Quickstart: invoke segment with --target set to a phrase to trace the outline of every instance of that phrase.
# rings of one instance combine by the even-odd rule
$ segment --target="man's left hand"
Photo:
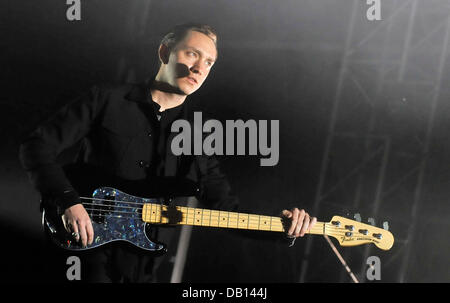
[[[290,220],[290,227],[288,223],[286,226],[288,236],[303,237],[305,233],[310,231],[317,221],[317,217],[312,217],[303,209],[299,210],[298,208],[294,208],[291,210],[283,210],[281,215]]]

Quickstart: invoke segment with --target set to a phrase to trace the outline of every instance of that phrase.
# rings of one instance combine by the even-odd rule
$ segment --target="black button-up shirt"
[[[20,149],[20,158],[23,166],[27,171],[34,185],[43,196],[48,197],[62,210],[79,203],[79,196],[66,176],[57,157],[65,150],[81,141],[76,161],[97,166],[119,177],[129,180],[140,180],[148,178],[165,177],[186,178],[199,184],[198,198],[212,209],[235,210],[237,206],[237,199],[231,194],[229,183],[220,171],[218,161],[212,156],[175,156],[170,149],[171,140],[175,135],[170,133],[170,126],[174,120],[181,118],[189,120],[190,112],[186,104],[188,100],[181,105],[159,113],[158,105],[150,99],[150,81],[142,84],[129,84],[116,87],[107,86],[93,87],[89,93],[67,105],[52,118],[41,126],[22,142]],[[161,114],[161,118],[158,122],[157,114]]]

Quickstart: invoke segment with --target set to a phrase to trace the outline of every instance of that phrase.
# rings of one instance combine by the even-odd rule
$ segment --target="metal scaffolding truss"
[[[314,205],[311,213],[320,214],[325,207],[358,210],[374,218],[387,218],[390,226],[398,229],[392,231],[396,237],[396,244],[389,254],[383,254],[382,264],[391,268],[388,275],[389,281],[408,282],[408,272],[423,194],[423,187],[437,106],[441,93],[447,56],[450,27],[450,7],[448,1],[382,1],[382,21],[362,22],[360,17],[367,8],[365,2],[354,0],[353,4],[331,111],[328,133],[326,140]],[[345,250],[344,257],[356,273],[359,281],[366,281],[367,257],[371,254],[378,254],[370,245],[360,250]],[[314,237],[308,237],[304,257],[298,282],[313,281],[318,279],[311,267]],[[406,118],[401,115],[408,115],[407,119],[415,121],[406,139],[392,129],[392,117]],[[350,279],[343,268],[339,280],[344,281]],[[328,262],[338,262],[334,257]],[[348,147],[343,149],[343,143]]]
[[[348,20],[347,36],[343,45],[329,44],[325,41],[319,45],[304,45],[297,42],[226,41],[221,45],[226,48],[299,50],[342,53],[333,99],[330,101],[331,111],[314,203],[310,213],[318,216],[327,208],[340,209],[348,214],[358,212],[366,223],[368,217],[387,222],[396,239],[395,247],[387,254],[382,254],[383,266],[391,268],[386,275],[389,281],[404,282],[410,280],[408,272],[423,194],[423,186],[438,102],[441,97],[443,80],[447,77],[445,66],[447,58],[450,27],[450,0],[381,0],[381,21],[369,21],[364,18],[368,7],[366,1],[356,0],[345,0],[347,5],[351,2]],[[303,259],[297,281],[302,282],[319,280],[320,269],[332,262],[338,262],[332,253],[328,259],[315,263],[312,252],[315,241],[326,241],[316,237],[307,237]],[[147,1],[144,6],[137,3],[131,8],[128,29],[131,39],[139,39],[146,35],[145,30],[149,17],[149,9],[157,4]],[[370,246],[344,251],[343,256],[361,282],[366,280],[367,260],[368,255],[381,253]],[[131,81],[135,76],[135,70],[129,66],[126,54],[118,65],[117,79]],[[343,268],[338,279],[342,281],[350,280]]]

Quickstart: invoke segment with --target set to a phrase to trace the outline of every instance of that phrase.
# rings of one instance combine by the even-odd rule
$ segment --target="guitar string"
[[[113,213],[137,215],[138,216],[129,216],[131,217],[123,216],[120,217],[124,218],[129,218],[140,219],[142,214],[135,212],[116,211],[102,210],[91,208],[86,208],[86,210],[97,212]],[[324,227],[329,231],[335,233],[339,233],[344,234],[348,232],[347,230],[336,230],[336,228],[332,231],[329,230],[334,228],[329,226],[328,226]],[[323,230],[323,227],[319,225],[320,226],[314,226],[311,231],[316,231],[318,232]],[[105,214],[91,214],[94,216],[99,216],[106,217],[109,215]],[[220,216],[217,217],[217,221],[219,227],[220,225]],[[236,221],[237,227],[239,227],[239,222]],[[252,227],[257,225],[256,224],[252,224]],[[194,219],[192,225],[194,225],[195,220]],[[248,227],[251,225],[247,224]],[[180,222],[176,222],[178,223],[182,222],[181,220]],[[211,226],[215,226],[213,225],[208,225]],[[229,227],[227,226],[222,226],[225,227]],[[259,229],[261,229],[260,227],[259,225]],[[152,222],[155,223],[157,222]]]
[[[111,215],[96,215],[99,217],[103,217],[125,219],[132,219],[134,220],[139,218],[131,216],[125,216],[119,215],[115,216]],[[224,228],[224,226],[220,226],[219,224],[217,225],[209,225],[206,227],[213,227],[220,228]],[[246,228],[252,230],[269,231],[269,230],[267,230],[256,228],[255,229],[251,228]],[[341,236],[344,234],[335,233],[331,234],[330,232],[329,235]],[[246,229],[244,228],[239,228],[239,226],[234,227],[233,225],[232,227],[228,227],[228,228],[237,229]],[[317,233],[319,234],[323,234],[321,231],[323,230],[316,230]],[[271,230],[270,231],[283,232],[285,231],[274,230]],[[160,223],[163,225],[171,225],[168,223]],[[153,224],[160,224],[157,222],[150,222]],[[308,234],[313,233],[314,231],[312,231],[305,233]],[[195,226],[195,224],[191,224],[191,225]]]
[[[104,210],[93,208],[86,207],[85,209],[89,211],[100,212],[105,212],[117,214],[115,213],[117,213],[131,214],[142,215],[136,212],[119,211],[114,211]]]
[[[135,220],[136,219],[140,219],[139,217],[131,216],[116,215],[116,216],[112,215],[98,214],[100,215],[96,215],[96,217],[102,217],[126,219],[131,219]],[[320,232],[324,229],[321,229],[317,230],[310,230],[312,231],[305,233],[307,234],[316,232],[319,234],[323,234]],[[214,227],[223,228],[226,226],[220,226],[219,220],[217,225],[208,225],[208,227]],[[327,233],[330,235],[341,236],[345,234],[343,233],[338,233],[334,232],[332,233]],[[245,228],[241,228],[237,225],[238,226],[227,226],[227,228],[240,229],[245,229]],[[265,229],[257,228],[255,226],[255,229],[251,228],[246,228],[248,229],[253,230],[270,231]],[[156,224],[160,223],[160,222],[151,222],[149,223]],[[272,231],[283,232],[285,231],[273,230],[269,230]],[[162,221],[161,224],[165,224],[170,225],[168,222],[162,223]],[[192,223],[188,225],[196,225]],[[176,225],[177,223],[173,224]]]
[[[140,211],[141,211],[141,208],[139,208],[132,206],[126,206],[114,205],[109,205],[94,203],[89,203],[83,202],[80,204],[84,205],[91,206],[91,205],[99,207],[116,208],[127,208],[136,209]]]
[[[161,206],[160,204],[149,202],[139,203],[141,202],[135,202],[120,200],[112,200],[95,198],[91,198],[81,197],[82,199],[100,201],[113,202],[118,203],[131,204],[135,204],[141,206],[148,204],[159,206]],[[90,204],[100,207],[117,208],[136,208],[134,207],[129,206],[111,205],[106,205],[102,204],[94,203],[94,201],[90,201],[90,203],[84,202],[83,204],[87,205]],[[264,215],[247,214],[241,213],[240,214],[241,215],[247,216],[251,215],[255,216],[259,216],[259,218]],[[196,210],[198,208],[194,208],[184,207],[188,209]],[[213,211],[222,212],[226,212],[224,211],[215,210]],[[227,212],[229,217],[231,212]],[[239,219],[239,213],[236,213],[238,216]],[[218,216],[220,219],[220,214]],[[183,207],[181,206],[176,206],[179,207]],[[272,217],[270,216],[265,216],[268,217]],[[212,215],[212,211],[211,209],[211,213]],[[194,214],[195,216],[195,212],[194,210]],[[339,229],[338,227],[335,228]],[[141,209],[138,210],[141,211]],[[202,218],[203,220],[203,215]],[[278,216],[277,219],[279,218]]]
[[[140,216],[127,216],[119,215],[113,216],[115,215],[101,214],[96,214],[95,217],[110,217],[126,219],[140,219]],[[217,226],[215,225],[208,225],[209,227],[221,227],[232,228],[243,229],[238,227],[240,226],[236,224],[236,227],[232,226],[220,226],[220,222],[218,219],[217,224]],[[323,228],[319,226],[315,226],[310,232],[319,232],[323,231]],[[333,232],[333,234],[341,235],[345,234],[345,231],[340,232],[340,231],[336,232]],[[120,213],[132,214],[132,215],[137,213],[124,212],[121,212]],[[168,224],[168,222],[165,222],[161,224]],[[157,222],[150,222],[155,224],[159,222]],[[258,230],[264,230],[259,227]],[[194,220],[192,224],[189,225],[196,225],[194,224]],[[104,212],[108,212],[109,211],[103,210]],[[178,222],[174,224],[181,223],[179,222]],[[246,228],[249,229],[254,229],[252,228]],[[90,210],[94,210],[92,209],[87,209]],[[273,231],[272,229],[269,230]],[[313,229],[316,228],[316,230]]]
[[[122,200],[114,200],[104,199],[96,198],[80,197],[80,200],[88,200],[103,201],[119,203],[126,203],[140,205],[144,205],[150,203],[157,204],[155,200],[148,202],[134,202]]]
[[[156,204],[154,203],[150,203],[146,202],[142,203],[127,201],[118,201],[105,199],[91,198],[81,197],[81,199],[112,202],[118,203],[119,202],[131,204],[143,205],[148,204]],[[138,209],[138,212],[129,212],[113,210],[113,211],[109,210],[105,210],[93,209],[88,208],[88,210],[95,211],[101,211],[113,213],[134,214],[139,215],[139,219],[142,214],[141,209]],[[118,208],[137,208],[135,207],[115,205],[107,205],[95,203],[92,201],[89,203],[84,202],[83,205],[87,205],[91,204],[99,207]],[[334,226],[329,226],[330,223],[322,223],[327,225],[324,227],[329,230],[329,229],[333,229],[333,233],[341,234],[341,235],[351,231]],[[320,226],[314,226],[312,229],[316,228],[318,232],[324,229]],[[248,220],[247,225],[250,225],[250,220]],[[220,213],[216,218],[220,219]],[[238,221],[239,215],[238,213],[236,218]],[[157,213],[153,213],[158,216],[158,211]],[[122,216],[119,218],[127,218]],[[133,216],[129,218],[137,218]],[[210,214],[212,217],[212,210]],[[101,215],[106,217],[108,215]],[[259,228],[260,230],[260,224],[258,224]],[[231,214],[228,212],[228,216]],[[250,213],[246,215],[251,215]],[[229,222],[229,219],[226,221]],[[256,215],[260,217],[262,216]],[[149,215],[152,216],[152,214]],[[203,215],[202,218],[203,221]],[[194,214],[195,216],[195,211]],[[220,223],[219,224],[220,227]]]
[[[150,202],[135,202],[120,200],[112,200],[95,198],[79,197],[82,199],[92,200],[99,201],[113,202],[117,203],[132,204],[141,205],[150,204],[154,205],[161,206],[161,204]],[[92,201],[90,203],[84,202],[85,205],[91,204],[102,207],[124,208],[136,208],[134,207],[129,206],[111,205],[107,205],[95,203]],[[246,214],[244,213],[238,213],[236,214],[247,215],[252,215],[261,217],[262,216],[264,217],[265,215]],[[328,226],[328,228],[332,228],[341,229],[340,227],[332,226]],[[192,208],[181,206],[175,206],[178,207],[183,207],[189,209],[198,209],[196,208]],[[374,228],[378,229],[380,228],[374,226],[370,228]],[[215,211],[219,211],[221,210],[213,210]],[[233,212],[229,212],[227,213],[231,213]],[[270,217],[272,216],[268,216],[266,217]],[[325,224],[329,224],[331,223],[327,223]],[[213,211],[212,209],[211,212]]]

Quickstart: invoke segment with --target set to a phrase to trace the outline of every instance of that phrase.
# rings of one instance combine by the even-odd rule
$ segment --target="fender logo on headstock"
[[[341,238],[341,243],[346,242],[353,241],[354,239],[350,237],[351,238],[348,238],[344,236],[342,237]]]
[[[341,243],[353,241],[355,240],[360,241],[367,241],[376,243],[380,243],[381,242],[376,239],[368,237],[366,238],[357,238],[342,236],[341,239]]]

